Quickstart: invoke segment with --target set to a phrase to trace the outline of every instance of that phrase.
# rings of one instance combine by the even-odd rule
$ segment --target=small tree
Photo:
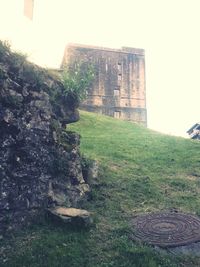
[[[64,71],[62,75],[62,82],[64,86],[66,95],[68,92],[76,94],[80,102],[86,98],[89,89],[94,79],[94,69],[93,65],[86,62],[77,62],[72,66],[74,67],[70,66],[65,67]]]

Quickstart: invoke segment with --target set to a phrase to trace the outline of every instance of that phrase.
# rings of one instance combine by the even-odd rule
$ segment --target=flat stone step
[[[54,219],[63,223],[66,223],[74,225],[86,227],[90,226],[93,222],[91,215],[91,213],[86,210],[74,208],[69,208],[58,206],[53,208],[48,209],[48,214]]]

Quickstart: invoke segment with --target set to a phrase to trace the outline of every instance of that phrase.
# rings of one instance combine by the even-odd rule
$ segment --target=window
[[[122,75],[120,74],[118,74],[118,80],[121,81],[122,79]]]
[[[119,96],[120,94],[120,90],[118,89],[114,89],[114,96]]]
[[[121,82],[122,80],[122,74],[118,74],[118,82]]]
[[[117,80],[118,86],[121,86],[122,78],[122,74],[118,74]]]
[[[108,70],[108,64],[106,62],[105,67],[106,73]]]
[[[114,90],[114,96],[119,96],[120,94],[120,86],[116,86]]]
[[[121,115],[121,111],[114,111],[114,118],[118,118],[119,119]]]
[[[122,68],[122,66],[120,62],[118,62],[118,66],[117,67],[119,72],[121,72]]]

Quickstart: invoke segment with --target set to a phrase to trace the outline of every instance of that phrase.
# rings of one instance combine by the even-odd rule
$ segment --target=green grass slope
[[[82,112],[81,113],[81,119],[77,124],[70,125],[70,129],[78,132],[82,135],[81,144],[81,151],[89,157],[97,159],[106,169],[106,174],[109,178],[105,179],[106,184],[113,183],[116,185],[116,193],[111,197],[119,197],[119,200],[125,199],[120,205],[121,208],[126,210],[132,214],[133,210],[139,212],[155,211],[165,209],[171,209],[175,208],[179,210],[200,214],[200,198],[198,198],[200,187],[200,143],[197,141],[193,141],[183,138],[164,135],[139,126],[135,124],[92,113]]]
[[[168,136],[146,129],[135,124],[91,113],[81,111],[81,118],[79,122],[69,126],[67,130],[75,131],[81,133],[81,150],[86,156],[99,162],[100,167],[99,184],[92,189],[90,202],[84,203],[82,207],[94,212],[95,225],[88,230],[76,229],[68,229],[43,222],[15,236],[9,241],[0,240],[2,260],[2,266],[53,266],[96,267],[145,267],[200,266],[200,258],[190,256],[175,256],[164,251],[154,249],[146,245],[136,243],[130,239],[132,231],[131,219],[138,214],[149,212],[176,210],[200,215],[200,159],[199,155],[200,143],[182,138]],[[6,248],[12,249],[12,253],[8,252]]]

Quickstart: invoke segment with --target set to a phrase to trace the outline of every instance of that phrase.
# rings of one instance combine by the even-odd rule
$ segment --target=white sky
[[[23,11],[23,0],[0,0],[0,38],[12,40],[13,47],[26,51],[32,60],[41,65],[51,67],[58,67],[62,58],[65,45],[70,42],[118,48],[122,46],[128,46],[138,48],[144,48],[146,52],[146,83],[147,95],[148,127],[162,132],[184,136],[187,129],[200,120],[199,98],[200,94],[200,33],[200,0],[75,0],[35,0],[34,21],[30,21],[24,17],[20,17]]]

